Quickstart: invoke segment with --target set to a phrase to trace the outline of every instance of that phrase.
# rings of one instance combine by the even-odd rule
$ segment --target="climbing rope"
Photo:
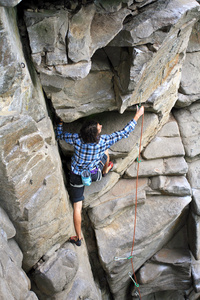
[[[139,284],[137,283],[137,279],[135,273],[133,263],[133,252],[135,240],[136,228],[137,207],[137,197],[138,187],[139,169],[139,165],[141,161],[140,159],[141,147],[143,130],[144,120],[144,113],[142,116],[142,121],[140,138],[139,149],[137,160],[137,169],[136,184],[135,203],[135,214],[134,225],[133,240],[132,244],[131,255],[128,257],[114,257],[115,261],[122,260],[131,260],[132,269],[134,278],[132,276],[131,272],[128,273],[129,276],[134,283],[138,290],[138,293],[136,290],[135,295],[138,296],[139,296],[140,300],[142,299],[141,296],[141,294],[139,288]],[[141,107],[141,98],[140,96],[140,101],[138,106]],[[141,96],[143,91],[141,89],[140,94]]]
[[[135,273],[133,263],[133,252],[135,240],[136,229],[136,225],[137,209],[137,197],[138,187],[139,169],[139,165],[141,161],[140,158],[141,148],[142,138],[143,130],[144,118],[144,114],[142,115],[142,119],[141,132],[140,137],[139,152],[137,160],[137,170],[136,185],[135,202],[135,214],[134,225],[133,240],[131,254],[131,256],[130,256],[134,279],[134,281],[132,277],[131,278],[135,284],[138,290],[140,299],[141,299],[141,294],[139,288],[139,284],[137,283],[137,279]],[[141,105],[141,101],[139,105],[140,107]],[[130,277],[130,274],[129,275]]]

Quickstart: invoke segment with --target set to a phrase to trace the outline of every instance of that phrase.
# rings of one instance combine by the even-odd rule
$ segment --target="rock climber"
[[[72,201],[74,210],[73,217],[76,236],[72,236],[69,241],[76,244],[77,246],[81,246],[81,241],[82,237],[81,232],[81,222],[82,202],[84,199],[84,180],[82,174],[83,170],[88,170],[90,175],[90,179],[92,182],[97,181],[102,179],[102,176],[106,176],[113,168],[113,164],[110,160],[108,150],[111,146],[123,138],[127,138],[132,131],[134,130],[138,120],[144,114],[144,108],[142,105],[139,109],[137,106],[137,111],[133,119],[121,130],[108,135],[101,135],[102,125],[93,120],[86,121],[81,128],[80,133],[69,133],[63,131],[63,123],[61,122],[58,124],[55,131],[57,140],[63,140],[74,146],[74,153],[71,160],[70,185],[70,200]]]

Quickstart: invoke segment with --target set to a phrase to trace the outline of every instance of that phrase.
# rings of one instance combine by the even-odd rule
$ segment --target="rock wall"
[[[200,129],[199,50],[200,6],[196,0],[124,1],[39,1],[0,1],[0,67],[1,71],[0,90],[0,163],[1,255],[1,277],[0,292],[4,299],[50,299],[64,300],[84,299],[123,300],[132,299],[155,300],[200,299],[200,209],[199,205],[200,197]],[[68,170],[73,149],[64,142],[56,143],[53,129],[57,116],[64,120],[65,130],[78,132],[84,119],[94,115],[103,126],[103,133],[109,133],[122,128],[135,115],[135,104],[144,104],[145,110],[140,159],[138,159],[142,123],[140,118],[135,130],[128,139],[120,141],[109,150],[115,166],[108,176],[86,188],[83,213],[83,245],[79,248],[67,242],[69,236],[74,235],[72,216],[73,212],[68,193]],[[132,249],[134,228],[136,232],[132,258]],[[139,288],[132,281],[135,272]],[[137,183],[137,171],[139,167],[139,179]],[[134,227],[136,207],[136,227]]]

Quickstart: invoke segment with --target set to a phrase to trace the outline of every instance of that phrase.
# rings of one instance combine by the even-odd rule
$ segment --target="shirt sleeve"
[[[59,140],[63,140],[67,142],[68,144],[72,144],[73,145],[75,141],[78,137],[78,134],[74,133],[71,133],[63,132],[63,126],[62,124],[58,124],[55,130],[56,139]]]
[[[115,132],[109,135],[104,135],[105,141],[108,147],[112,146],[114,144],[123,138],[128,138],[128,137],[133,130],[134,132],[135,127],[137,123],[134,119],[130,121],[122,130],[118,131]]]

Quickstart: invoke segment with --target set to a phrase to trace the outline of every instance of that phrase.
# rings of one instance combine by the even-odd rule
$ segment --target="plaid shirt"
[[[63,132],[63,127],[60,123],[55,130],[57,139],[64,140],[69,144],[74,145],[74,153],[72,157],[71,164],[71,168],[72,172],[78,175],[85,169],[91,170],[97,166],[104,154],[106,149],[110,148],[114,144],[123,138],[127,138],[131,132],[135,129],[137,122],[133,119],[121,130],[113,133],[109,135],[101,135],[98,143],[84,143],[79,134],[77,133],[71,133]]]

